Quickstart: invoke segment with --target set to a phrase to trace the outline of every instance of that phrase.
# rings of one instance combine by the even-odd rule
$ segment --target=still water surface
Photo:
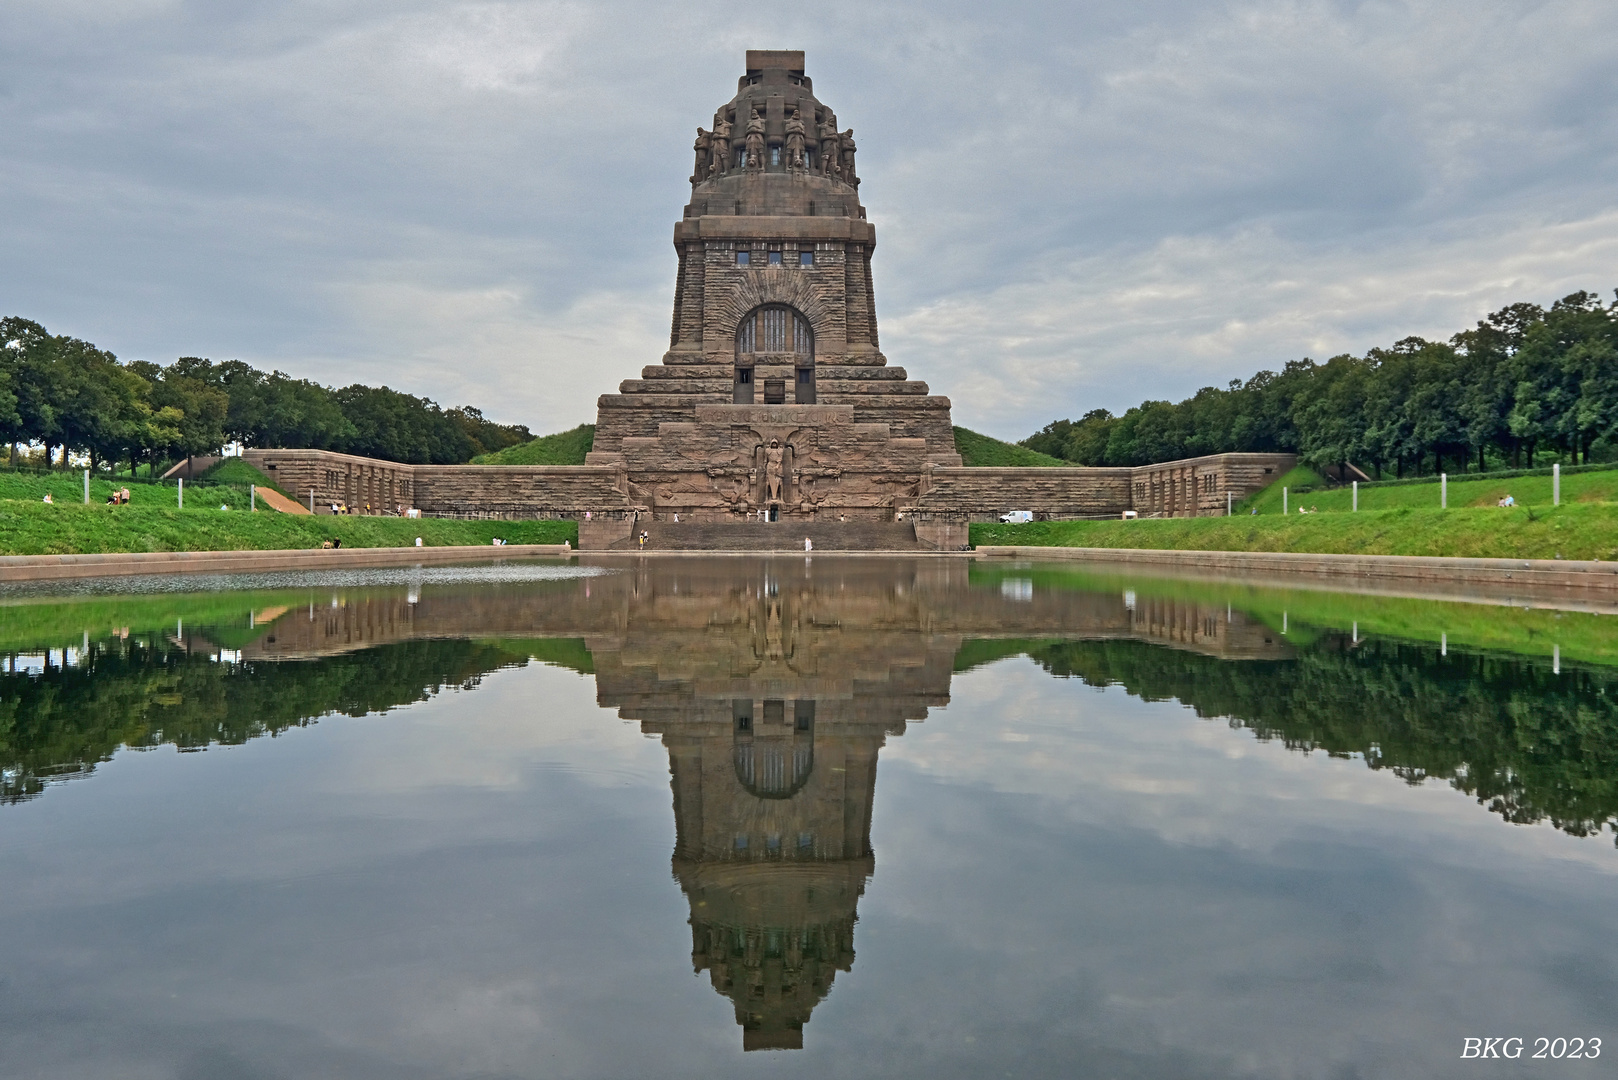
[[[0,594],[0,1074],[11,1077],[1378,1077],[1613,1076],[1617,1044],[1593,1061],[1565,1055],[1618,1037],[1618,621],[1589,611],[1338,595],[962,561],[818,558],[499,567],[79,584],[71,595]],[[1465,1060],[1467,1038],[1521,1037],[1519,1060]]]

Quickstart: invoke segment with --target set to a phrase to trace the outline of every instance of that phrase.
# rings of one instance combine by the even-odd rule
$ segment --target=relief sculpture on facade
[[[835,116],[828,110],[818,130],[820,145],[821,168],[823,175],[834,179],[840,177],[841,171],[839,135]]]
[[[785,125],[785,144],[787,167],[794,170],[802,170],[805,166],[805,127],[795,108],[787,119]]]
[[[710,177],[718,177],[727,171],[730,157],[732,128],[722,109],[714,118],[714,129],[710,137],[710,161],[707,172]]]
[[[695,161],[693,174],[690,181],[694,184],[699,183],[706,178],[710,167],[712,133],[699,126],[694,144]]]
[[[783,497],[783,467],[785,451],[778,440],[772,439],[765,450],[766,502],[773,505],[780,505]]]
[[[765,132],[765,120],[759,112],[755,111],[748,122],[745,137],[746,167],[751,170],[758,170],[764,168]]]

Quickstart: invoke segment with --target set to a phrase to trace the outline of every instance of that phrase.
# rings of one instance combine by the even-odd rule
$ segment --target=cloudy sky
[[[595,397],[659,358],[667,342],[675,260],[669,238],[688,194],[691,135],[734,90],[746,48],[805,48],[817,92],[860,137],[864,199],[879,230],[876,283],[884,352],[954,400],[958,422],[1016,439],[1056,417],[1182,395],[1300,357],[1358,351],[1413,333],[1444,337],[1504,303],[1618,287],[1618,29],[1597,0],[1470,0],[1466,3],[1102,0],[1085,3],[827,3],[750,9],[703,3],[452,3],[429,0],[0,0],[0,313],[24,315],[133,359],[238,358],[331,383],[384,383],[546,432],[593,419]]]

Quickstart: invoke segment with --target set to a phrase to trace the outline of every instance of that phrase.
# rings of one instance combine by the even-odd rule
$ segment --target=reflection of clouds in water
[[[1436,783],[1414,787],[1356,761],[1298,752],[1167,702],[1144,702],[1115,687],[1100,692],[1013,659],[954,678],[950,704],[885,749],[872,837],[880,869],[862,906],[862,949],[856,977],[817,1014],[815,1023],[851,1046],[882,1045],[869,1074],[905,1075],[904,1060],[926,1052],[915,1032],[973,1033],[1004,1055],[1005,1031],[1020,1024],[1043,1059],[1117,1063],[1117,1076],[1466,1076],[1456,1035],[1471,1027],[1605,1026],[1610,1010],[1612,912],[1605,898],[1618,865],[1609,838],[1571,837],[1547,825],[1508,828],[1470,799]],[[1562,978],[1573,956],[1592,957],[1575,977]],[[980,1075],[996,1075],[1004,1062],[985,1055]]]
[[[425,584],[517,584],[586,578],[618,573],[613,568],[551,563],[498,563],[453,566],[410,566],[225,574],[194,574],[136,575],[59,581],[0,583],[0,599],[30,597],[212,592],[323,587],[419,586]]]
[[[1265,855],[1342,827],[1346,817],[1356,820],[1350,831],[1378,833],[1424,858],[1487,868],[1502,860],[1541,859],[1576,863],[1609,875],[1618,875],[1618,856],[1609,833],[1579,838],[1544,822],[1502,830],[1498,816],[1439,777],[1414,786],[1389,769],[1372,770],[1361,757],[1335,757],[1322,750],[1304,753],[1278,739],[1263,740],[1221,718],[1203,718],[1176,700],[1143,702],[1120,686],[1096,688],[1074,679],[1052,679],[1024,656],[954,676],[949,707],[930,714],[922,737],[894,741],[884,752],[884,762],[912,767],[942,782],[1049,801],[1044,812],[1064,819],[1145,830],[1165,843],[1255,852]]]

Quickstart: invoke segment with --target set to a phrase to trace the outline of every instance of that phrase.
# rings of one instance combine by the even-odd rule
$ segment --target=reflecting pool
[[[1066,567],[819,555],[768,559],[679,558],[100,582],[0,591],[0,1074],[10,1077],[1088,1077],[1610,1077],[1618,988],[1618,620],[1600,604],[1480,602],[1325,592]]]

